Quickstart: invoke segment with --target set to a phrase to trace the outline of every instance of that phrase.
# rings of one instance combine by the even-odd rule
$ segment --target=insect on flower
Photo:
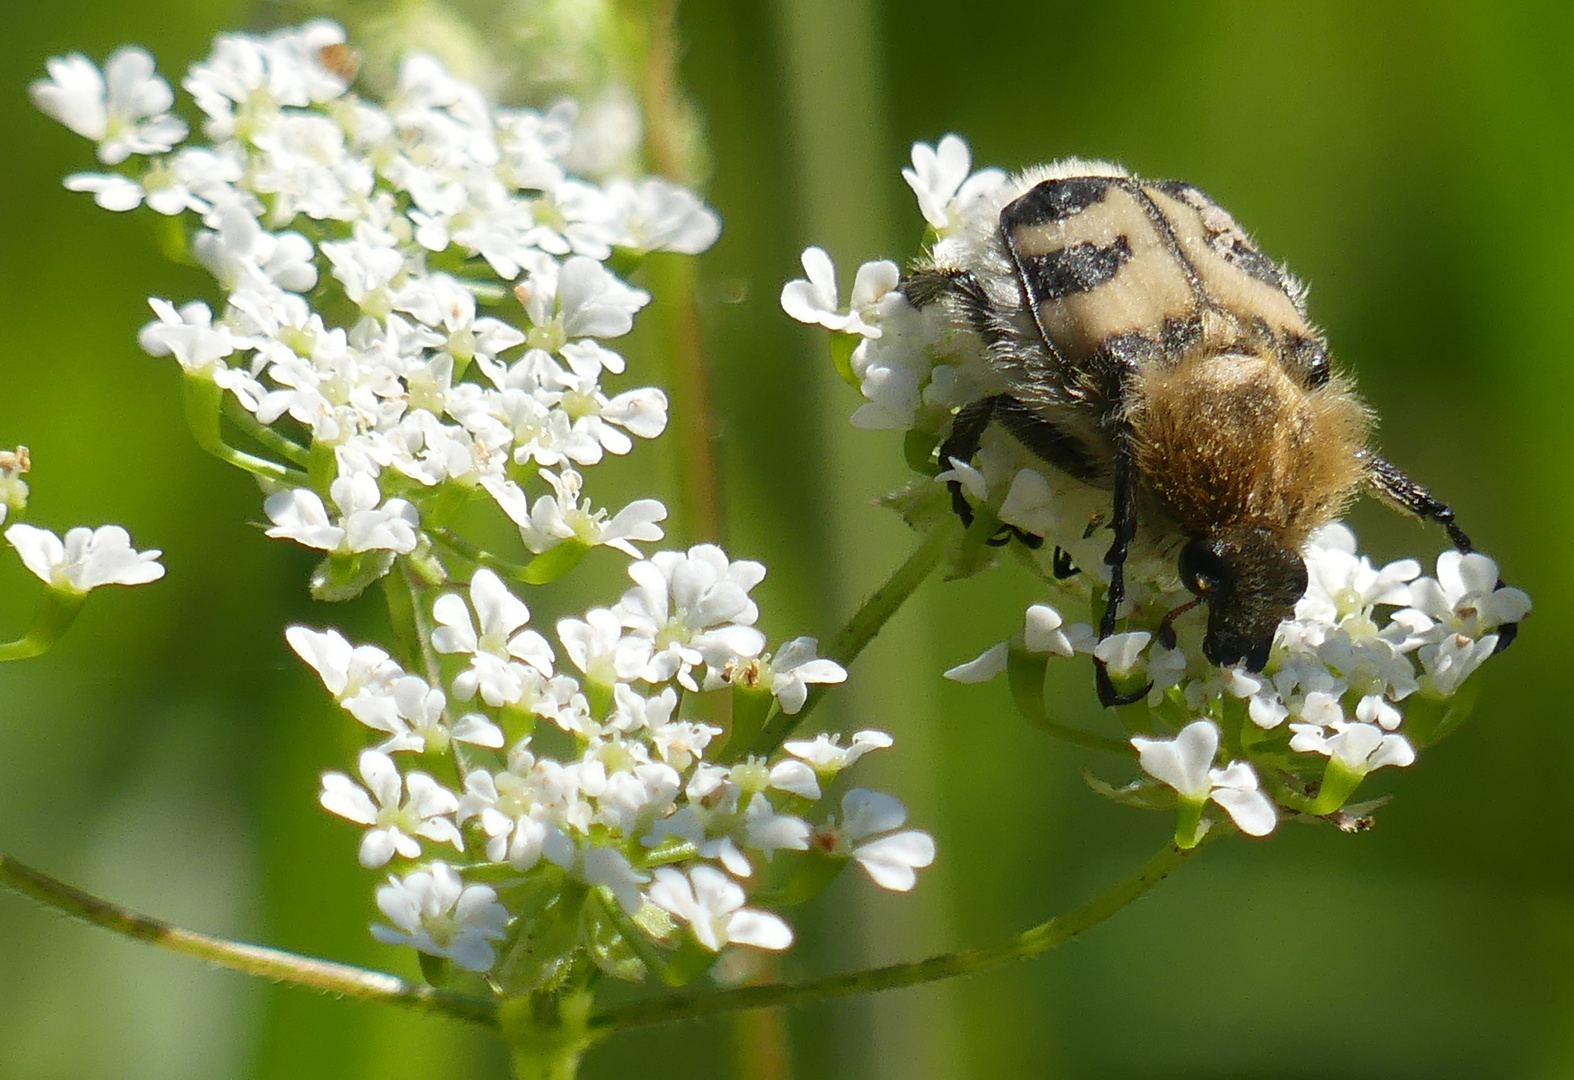
[[[1204,653],[1212,663],[1263,670],[1279,623],[1290,617],[1309,580],[1300,550],[1363,489],[1403,511],[1442,524],[1459,552],[1473,550],[1450,508],[1375,452],[1370,443],[1373,416],[1347,376],[1332,369],[1324,336],[1307,318],[1305,287],[1261,252],[1226,211],[1190,183],[1140,180],[1115,164],[1071,159],[1026,171],[996,188],[988,213],[972,215],[971,230],[911,268],[899,289],[920,310],[938,304],[948,321],[980,339],[990,386],[957,413],[939,450],[940,463],[971,461],[990,422],[998,423],[1039,460],[1111,492],[1109,584],[1098,636],[1111,636],[1125,595],[1124,568],[1133,541],[1149,543],[1172,559],[1193,600],[1167,613],[1160,632],[1173,638],[1172,621],[1201,602],[1208,608]],[[1135,701],[1146,693],[1117,694],[1102,661],[1097,668],[1099,696],[1105,706]],[[949,482],[954,511],[969,525],[975,514],[959,480]],[[1042,538],[1008,525],[990,543],[1042,544]],[[1056,574],[1074,574],[1072,560],[1057,552]],[[1510,625],[1501,628],[1500,649],[1514,636]]]

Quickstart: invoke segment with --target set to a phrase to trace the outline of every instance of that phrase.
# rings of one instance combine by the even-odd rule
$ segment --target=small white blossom
[[[897,285],[901,272],[895,263],[887,260],[865,263],[857,270],[848,312],[843,313],[840,309],[834,266],[824,250],[811,246],[802,253],[801,260],[807,278],[790,281],[783,288],[780,299],[783,310],[795,320],[812,325],[818,324],[830,330],[874,338],[881,337],[878,312],[880,303]]]
[[[120,526],[108,525],[97,528],[77,527],[67,531],[63,541],[49,530],[17,522],[6,529],[5,536],[30,571],[51,588],[67,594],[82,595],[99,586],[109,584],[136,585],[158,580],[166,571],[158,561],[161,551],[156,549],[139,552],[132,547],[129,534]]]
[[[871,750],[889,748],[893,743],[891,736],[881,731],[867,729],[853,734],[849,747],[839,746],[840,736],[822,733],[811,740],[789,740],[783,744],[783,749],[806,762],[822,777],[827,779],[846,769]]]
[[[1184,802],[1199,804],[1211,799],[1226,810],[1239,828],[1248,835],[1261,836],[1274,831],[1276,816],[1272,804],[1260,790],[1255,773],[1245,761],[1233,761],[1224,769],[1213,768],[1220,737],[1219,729],[1212,721],[1199,719],[1186,726],[1173,739],[1131,738],[1130,743],[1138,752],[1142,769],[1174,789]]]
[[[405,944],[430,955],[446,957],[461,969],[480,972],[490,969],[496,959],[492,942],[502,940],[509,915],[491,887],[479,884],[465,885],[457,872],[444,862],[435,862],[429,867],[401,877],[393,876],[376,893],[377,906],[394,926],[372,925],[371,932],[376,939],[387,944]]]
[[[1429,636],[1435,642],[1450,634],[1461,634],[1478,639],[1501,625],[1517,622],[1530,613],[1531,605],[1528,595],[1518,588],[1501,587],[1497,566],[1493,560],[1479,553],[1464,554],[1450,550],[1437,557],[1437,579],[1421,578],[1413,583],[1410,590],[1410,601],[1414,609],[1432,620],[1436,628]]]
[[[417,838],[450,844],[462,851],[463,841],[451,817],[459,808],[458,798],[425,773],[413,772],[402,778],[391,757],[371,749],[360,754],[359,769],[365,788],[341,772],[324,773],[319,801],[325,809],[356,824],[368,826],[358,851],[361,865],[371,868],[384,865],[396,854],[405,859],[419,858],[422,850]]]
[[[337,478],[330,485],[330,496],[341,514],[337,521],[331,520],[318,494],[304,488],[277,492],[266,500],[264,510],[275,525],[264,533],[271,537],[292,539],[303,545],[345,555],[372,550],[390,550],[403,555],[415,549],[418,517],[414,507],[406,500],[395,498],[383,503],[375,478],[365,473],[355,473]]]
[[[530,618],[528,607],[512,594],[493,571],[481,567],[471,578],[469,597],[479,622],[479,632],[463,599],[456,593],[443,594],[433,605],[433,618],[438,625],[432,635],[433,648],[440,653],[470,655],[471,666],[454,679],[453,689],[458,700],[467,701],[479,690],[486,704],[496,707],[518,701],[523,692],[523,675],[516,670],[522,662],[548,678],[553,674],[554,655],[548,642],[534,630],[522,629]]]
[[[906,810],[900,802],[888,794],[861,789],[851,789],[842,798],[843,819],[839,829],[832,828],[834,835],[833,850],[847,854],[860,864],[878,886],[892,891],[909,892],[916,882],[916,870],[932,865],[935,855],[933,838],[919,830],[893,832],[906,822]]]
[[[648,891],[651,902],[689,925],[697,941],[708,950],[716,952],[728,944],[739,944],[777,951],[787,948],[793,941],[792,930],[776,915],[745,908],[745,892],[722,872],[700,864],[686,874],[670,867],[659,867]]]
[[[702,662],[718,679],[729,661],[757,656],[765,644],[764,636],[752,626],[759,611],[747,594],[766,574],[762,564],[745,560],[731,561],[721,548],[709,544],[692,547],[686,552],[662,551],[629,566],[628,573],[637,586],[624,594],[616,609],[623,625],[655,646],[643,678],[656,684],[674,678],[691,691],[699,689],[689,672]]]
[[[1362,775],[1387,765],[1402,767],[1412,764],[1415,758],[1414,748],[1401,734],[1386,732],[1375,724],[1341,721],[1331,724],[1331,730],[1315,724],[1291,724],[1290,728],[1293,733],[1289,747],[1297,752],[1316,753],[1331,757],[1352,773]]]
[[[783,644],[774,654],[764,654],[758,659],[759,671],[754,677],[769,688],[784,713],[795,716],[807,702],[808,684],[838,684],[846,680],[847,672],[840,664],[817,656],[817,640],[811,637],[799,637]]]
[[[174,98],[167,81],[156,75],[153,58],[142,48],[127,45],[110,54],[102,75],[89,59],[78,54],[49,60],[46,65],[50,78],[33,82],[28,89],[36,107],[74,132],[98,143],[98,160],[109,165],[119,164],[132,155],[161,154],[173,148],[188,133],[184,122],[169,113]]]
[[[902,175],[917,198],[920,211],[930,226],[944,233],[957,228],[966,213],[977,200],[998,188],[1005,180],[1004,173],[996,169],[986,169],[970,175],[971,161],[970,151],[965,141],[953,134],[947,134],[934,149],[923,143],[914,143],[911,153],[912,168],[902,170]]]

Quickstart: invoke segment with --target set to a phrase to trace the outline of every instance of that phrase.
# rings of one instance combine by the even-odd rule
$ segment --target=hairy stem
[[[747,987],[633,1003],[608,1009],[591,1019],[591,1030],[597,1037],[630,1028],[773,1006],[794,1006],[835,998],[924,984],[954,977],[975,974],[1043,953],[1100,923],[1145,894],[1200,849],[1202,843],[1184,851],[1170,842],[1137,870],[1085,904],[997,944],[869,970],[786,983]],[[1205,839],[1229,830],[1216,826]]]
[[[137,913],[64,883],[0,852],[0,883],[47,906],[120,934],[240,972],[355,999],[399,1005],[422,1012],[440,1014],[492,1028],[498,1027],[497,1006],[488,999],[412,984],[391,975],[260,946],[237,942],[176,927],[156,918]]]

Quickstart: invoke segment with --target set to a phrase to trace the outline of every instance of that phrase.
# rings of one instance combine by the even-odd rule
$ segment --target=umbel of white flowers
[[[994,425],[986,433],[975,463],[927,461],[915,489],[892,501],[919,527],[931,526],[943,484],[953,479],[1003,523],[1046,539],[1036,551],[1019,550],[1054,602],[1033,603],[1014,637],[945,672],[952,680],[980,683],[1008,670],[1023,713],[1041,719],[1042,703],[1022,687],[1041,687],[1048,657],[1090,654],[1102,661],[1119,688],[1130,692],[1149,684],[1145,702],[1121,710],[1143,778],[1119,789],[1094,781],[1096,789],[1132,805],[1178,807],[1177,841],[1190,846],[1201,835],[1203,806],[1211,801],[1249,835],[1266,835],[1283,812],[1329,818],[1352,828],[1360,816],[1340,812],[1363,777],[1382,766],[1409,766],[1419,747],[1443,734],[1462,717],[1453,704],[1461,688],[1498,646],[1497,629],[1529,614],[1530,598],[1518,588],[1501,587],[1496,564],[1484,554],[1442,553],[1431,577],[1411,558],[1376,567],[1358,551],[1354,534],[1341,523],[1319,530],[1303,552],[1311,583],[1291,618],[1280,626],[1264,672],[1214,667],[1202,654],[1200,621],[1181,620],[1173,648],[1162,643],[1163,615],[1189,601],[1170,562],[1138,546],[1126,566],[1126,629],[1100,642],[1092,627],[1107,585],[1106,536],[1086,525],[1107,516],[1109,495],[1047,465]],[[801,258],[806,277],[784,286],[780,304],[792,318],[831,330],[838,369],[865,399],[851,415],[854,426],[905,432],[905,446],[937,447],[957,409],[980,397],[991,377],[978,336],[944,321],[939,304],[919,311],[901,293],[899,268],[891,259],[866,263],[857,270],[849,304],[843,308],[831,260],[820,248],[808,248]],[[914,193],[938,262],[997,227],[1007,175],[998,169],[973,170],[966,142],[949,134],[934,147],[915,143],[904,178]],[[1067,580],[1057,576],[1052,561],[1058,548],[1084,571]],[[1070,609],[1089,612],[1085,622],[1066,619]]]
[[[109,171],[74,174],[65,183],[115,212],[142,208],[177,221],[225,297],[219,307],[154,298],[142,346],[182,366],[194,431],[207,448],[259,476],[272,535],[325,553],[311,585],[319,598],[346,599],[391,572],[412,583],[420,671],[330,629],[289,628],[287,639],[366,738],[352,770],[323,775],[320,805],[360,829],[359,862],[391,871],[377,893],[377,937],[486,976],[499,991],[517,994],[562,978],[585,957],[614,978],[693,979],[728,944],[780,950],[793,939],[779,912],[819,890],[841,867],[856,862],[884,889],[909,890],[935,849],[892,796],[831,785],[864,754],[892,743],[880,732],[813,736],[752,756],[743,720],[802,710],[810,685],[841,682],[847,674],[802,636],[769,651],[750,592],[767,571],[709,544],[644,556],[638,546],[662,540],[663,504],[641,497],[613,513],[586,494],[589,470],[665,430],[668,400],[658,387],[607,388],[631,366],[608,343],[628,333],[650,296],[614,271],[656,250],[694,255],[716,240],[719,221],[692,193],[658,179],[575,175],[571,162],[623,160],[567,103],[545,111],[498,108],[426,55],[409,56],[388,101],[370,101],[351,90],[341,28],[316,21],[266,36],[223,35],[186,76],[199,142],[145,51],[122,48],[100,70],[81,55],[54,60],[31,92],[40,108],[94,143]],[[531,627],[531,609],[447,522],[472,498],[515,524],[527,561],[513,581],[549,582],[598,545],[628,557],[629,585],[611,605],[557,619],[550,635]],[[709,694],[731,696],[732,729],[710,723]],[[97,539],[101,567],[125,545]],[[230,445],[235,430],[268,456]]]

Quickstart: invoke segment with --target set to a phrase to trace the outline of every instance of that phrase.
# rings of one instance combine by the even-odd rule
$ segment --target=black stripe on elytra
[[[1181,267],[1190,288],[1199,305],[1204,308],[1214,307],[1202,286],[1196,268],[1185,254],[1168,219],[1163,211],[1141,185],[1134,181],[1126,180],[1123,185],[1133,196],[1148,216],[1171,258]],[[1173,194],[1165,187],[1173,187],[1180,182],[1171,181],[1152,185],[1165,194]],[[1182,184],[1186,189],[1191,186]]]
[[[1077,176],[1043,181],[1009,204],[1001,211],[1000,220],[1002,228],[1009,232],[1017,228],[1042,225],[1065,220],[1104,200],[1110,186],[1111,178],[1102,176]]]
[[[1091,242],[1073,243],[1054,251],[1023,257],[1020,262],[1030,296],[1039,303],[1090,291],[1111,281],[1133,255],[1128,239],[1122,234],[1107,245],[1101,246]]]
[[[1265,255],[1240,237],[1217,234],[1213,241],[1215,248],[1224,260],[1250,276],[1288,295],[1283,278],[1277,266]]]

